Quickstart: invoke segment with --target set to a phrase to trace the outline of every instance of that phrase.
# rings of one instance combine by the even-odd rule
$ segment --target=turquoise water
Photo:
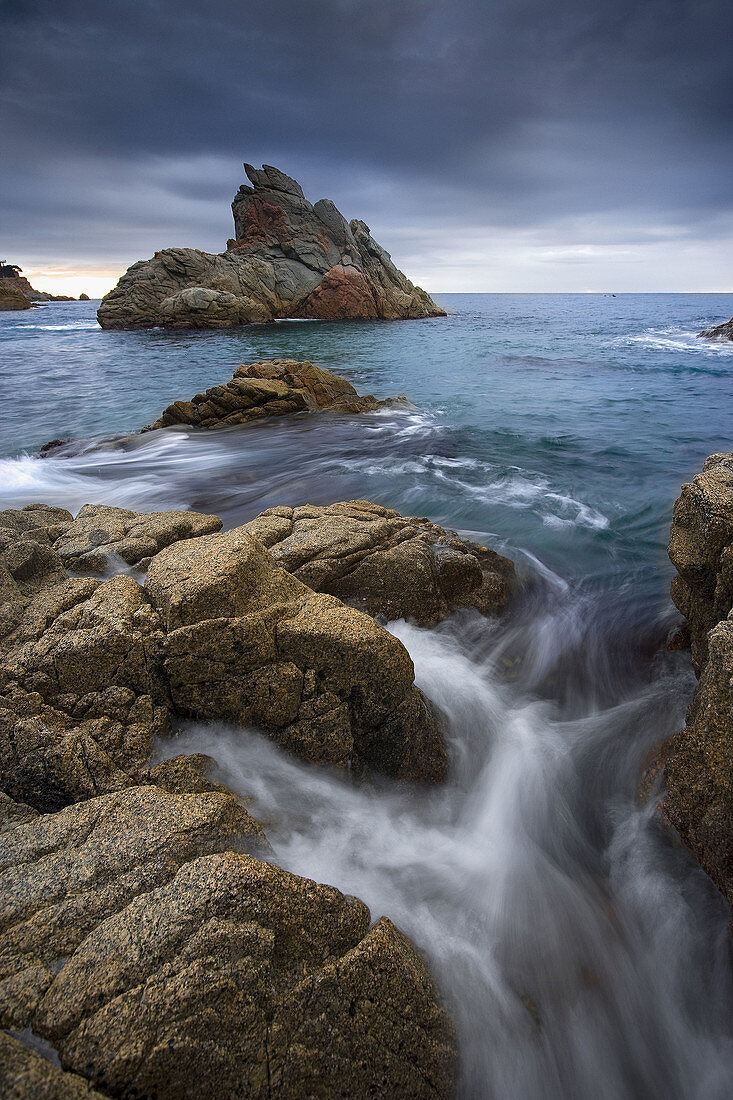
[[[422,794],[382,786],[355,788],[337,776],[304,767],[255,733],[194,724],[159,752],[208,751],[266,826],[278,860],[293,871],[335,884],[395,919],[427,954],[456,1019],[461,1049],[460,1096],[504,1100],[726,1100],[733,1071],[732,994],[727,907],[710,882],[636,795],[646,754],[681,727],[694,684],[687,654],[665,652],[664,638],[677,619],[667,594],[671,570],[665,551],[674,498],[710,452],[732,449],[733,345],[705,343],[696,332],[733,314],[733,298],[723,295],[436,295],[448,318],[389,324],[281,323],[225,332],[102,332],[95,323],[95,303],[51,304],[28,313],[0,315],[1,401],[0,508],[42,500],[76,509],[89,500],[145,510],[173,507],[217,512],[229,527],[272,505],[368,498],[490,540],[515,558],[527,584],[511,613],[498,623],[462,614],[433,631],[390,623],[412,654],[420,687],[442,708],[453,759],[452,779],[442,791]],[[178,429],[129,436],[173,401],[228,379],[238,363],[269,357],[306,358],[346,375],[362,393],[408,396],[414,408],[355,417],[301,416],[212,433]],[[71,441],[47,460],[33,452],[55,437]]]
[[[290,322],[219,332],[102,332],[95,323],[96,303],[51,304],[28,313],[0,315],[1,453],[7,456],[29,454],[53,438],[85,439],[135,431],[170,403],[230,377],[237,363],[268,357],[307,358],[347,376],[361,390],[384,396],[406,393],[419,412],[414,416],[290,422],[204,440],[164,432],[114,452],[36,464],[23,460],[2,464],[2,498],[8,503],[49,494],[73,507],[111,492],[134,507],[192,506],[219,510],[233,523],[270,504],[366,497],[480,534],[493,534],[536,555],[564,576],[636,576],[647,599],[669,575],[663,552],[673,502],[679,488],[709,453],[732,446],[733,346],[698,340],[699,328],[733,313],[733,298],[721,295],[445,295],[437,298],[450,313],[447,319],[345,326],[318,322]]]

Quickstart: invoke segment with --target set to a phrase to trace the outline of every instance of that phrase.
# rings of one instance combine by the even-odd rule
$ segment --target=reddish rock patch
[[[327,272],[321,282],[302,304],[301,315],[307,317],[337,320],[349,320],[378,319],[380,316],[370,280],[361,272],[336,265]]]

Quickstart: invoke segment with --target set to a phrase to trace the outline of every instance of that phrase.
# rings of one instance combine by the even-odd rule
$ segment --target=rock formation
[[[36,1057],[0,1032],[0,1086],[5,1097],[95,1097],[89,1085],[117,1098],[269,1097],[399,1095],[436,1100],[451,1095],[455,1056],[452,1030],[427,970],[410,943],[384,918],[370,928],[370,913],[362,902],[244,854],[253,822],[230,794],[174,795],[155,787],[138,788],[96,797],[53,814],[39,816],[16,804],[0,805],[0,1027],[39,1039],[61,1063],[44,1074]]]
[[[173,512],[144,515],[98,505],[84,507],[75,520],[68,512],[40,505],[0,514],[0,759],[5,793],[46,812],[105,791],[116,791],[144,781],[154,739],[178,716],[225,720],[242,726],[259,725],[284,747],[314,763],[374,769],[399,779],[435,782],[444,779],[448,759],[435,714],[414,683],[414,669],[404,646],[371,618],[328,594],[318,593],[277,566],[265,548],[244,528],[220,534],[218,517]],[[148,566],[144,587],[128,572]],[[105,580],[87,574],[108,573],[121,566],[129,570]],[[66,566],[86,575],[69,577]]]
[[[27,278],[23,277],[20,273],[22,269],[16,265],[2,264],[0,268],[0,292],[4,289],[16,295],[21,295],[29,302],[56,301],[74,301],[74,297],[63,295],[54,295],[49,292],[38,291],[32,287]],[[0,304],[0,308],[13,308],[11,307],[3,307]]]
[[[243,528],[221,534],[218,517],[179,512],[143,514],[97,505],[84,507],[76,518],[62,508],[36,505],[0,513],[0,1094],[17,1100],[129,1098],[272,1097],[389,1095],[441,1100],[452,1095],[456,1051],[452,1028],[425,965],[409,941],[384,917],[374,925],[364,903],[263,861],[274,857],[263,831],[234,794],[208,778],[208,758],[194,755],[151,764],[152,739],[180,716],[216,717],[244,725],[257,722],[283,745],[313,762],[374,768],[394,777],[434,781],[443,778],[447,759],[435,715],[414,684],[413,664],[402,644],[368,616],[308,586],[276,565],[266,549]],[[101,578],[116,568],[148,572],[144,587],[128,572]]]
[[[698,335],[705,338],[716,340],[733,340],[733,317],[730,320],[719,325],[701,331]]]
[[[236,233],[223,254],[214,255],[187,248],[167,249],[133,265],[102,301],[97,318],[102,328],[136,328],[157,325],[188,328],[217,328],[290,317],[341,320],[410,319],[445,315],[425,292],[411,283],[393,264],[390,257],[373,239],[364,221],[347,222],[329,199],[309,204],[297,182],[269,165],[259,170],[245,163],[245,171],[253,186],[241,186],[232,205]]]
[[[144,430],[151,430],[181,424],[210,429],[234,426],[270,416],[285,415],[296,412],[322,410],[340,413],[357,413],[373,411],[401,403],[400,399],[380,401],[371,396],[360,396],[348,381],[311,363],[292,360],[266,360],[239,366],[230,382],[213,387],[189,401],[176,401],[166,409],[156,422]]]
[[[733,454],[717,454],[708,458],[703,468],[683,490],[675,505],[669,553],[678,573],[671,586],[674,601],[688,622],[691,638],[693,662],[700,681],[688,712],[686,728],[664,748],[667,794],[663,807],[665,814],[697,856],[700,863],[733,905],[733,610]]]
[[[12,289],[7,285],[12,280],[0,280],[0,311],[4,311],[23,310],[31,308],[31,302],[23,293],[18,290]]]
[[[466,541],[423,518],[409,517],[366,501],[349,501],[321,508],[309,505],[296,508],[280,507],[267,510],[243,527],[267,547],[275,562],[316,591],[329,593],[371,614],[390,619],[408,618],[423,626],[432,626],[456,610],[472,606],[485,614],[501,613],[517,583],[513,562],[490,549]]]

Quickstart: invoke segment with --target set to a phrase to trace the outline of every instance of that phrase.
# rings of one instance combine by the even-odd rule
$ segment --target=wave
[[[640,806],[633,790],[641,759],[654,743],[680,726],[687,698],[678,678],[666,671],[613,706],[589,701],[585,713],[570,717],[536,695],[549,671],[582,667],[593,647],[584,633],[585,609],[562,600],[557,610],[520,627],[485,623],[479,653],[468,649],[459,624],[428,632],[402,622],[389,625],[413,656],[417,683],[445,715],[453,764],[452,778],[442,790],[421,791],[374,781],[360,785],[292,758],[255,731],[235,731],[217,724],[191,726],[177,739],[160,744],[161,756],[203,751],[217,760],[223,780],[246,799],[249,810],[265,827],[279,863],[297,874],[324,881],[365,900],[375,917],[387,914],[425,951],[454,1013],[462,1053],[460,1097],[549,1100],[594,1096],[601,1100],[644,1095],[652,1100],[721,1100],[727,1093],[733,1052],[727,1037],[730,981],[725,945],[726,907],[703,874],[658,829],[654,805]]]
[[[642,345],[645,349],[669,352],[694,352],[708,356],[728,356],[733,354],[733,341],[718,341],[701,338],[698,330],[683,329],[675,325],[664,328],[653,328],[640,333],[619,338],[614,342],[627,346]]]

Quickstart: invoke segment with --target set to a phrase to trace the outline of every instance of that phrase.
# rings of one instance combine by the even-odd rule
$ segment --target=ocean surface
[[[377,783],[357,788],[286,756],[257,732],[191,724],[158,752],[207,751],[218,760],[225,781],[251,799],[283,866],[355,894],[403,928],[426,954],[456,1019],[461,1051],[460,1096],[513,1100],[728,1099],[733,1078],[733,992],[727,906],[692,858],[659,824],[654,797],[644,806],[637,799],[638,777],[653,746],[682,726],[694,685],[688,655],[663,648],[677,617],[667,595],[672,571],[665,552],[674,498],[707,455],[733,445],[733,344],[705,343],[696,332],[733,314],[733,297],[724,295],[436,295],[448,318],[392,323],[287,322],[223,332],[102,332],[95,322],[96,303],[52,303],[22,314],[0,314],[0,508],[45,501],[75,510],[90,501],[141,509],[187,508],[218,513],[232,527],[267,507],[366,498],[486,540],[514,558],[527,584],[511,613],[497,623],[463,613],[430,632],[402,622],[389,625],[413,655],[418,683],[448,716],[454,775],[442,791],[415,793]],[[212,433],[178,429],[131,436],[172,402],[229,379],[238,363],[273,357],[309,359],[349,378],[361,393],[407,396],[413,408],[354,417],[301,416]],[[37,449],[52,438],[70,441],[47,459]]]

